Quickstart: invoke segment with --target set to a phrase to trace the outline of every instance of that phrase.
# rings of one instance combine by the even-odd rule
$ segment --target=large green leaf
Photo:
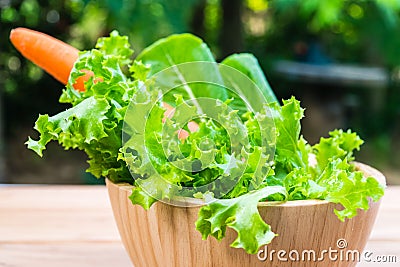
[[[192,99],[196,97],[210,97],[215,99],[226,100],[227,96],[226,90],[223,87],[209,83],[192,83],[195,81],[211,81],[214,83],[223,84],[216,64],[185,64],[183,63],[200,62],[216,63],[214,57],[206,44],[201,39],[190,34],[177,34],[161,39],[148,47],[141,52],[136,59],[152,67],[148,75],[153,75],[164,70],[162,77],[159,77],[162,82],[167,82],[167,84],[163,84],[166,88],[180,86],[173,90],[170,94],[164,96],[164,100],[172,104],[174,100],[173,94],[181,94],[187,99]]]
[[[215,60],[207,45],[199,38],[190,34],[176,34],[159,40],[146,48],[137,56],[136,60],[142,60],[143,63],[152,65],[150,73],[153,74],[177,64],[195,61],[200,61],[215,62]]]
[[[245,53],[240,54],[234,54],[228,57],[221,62],[221,64],[227,65],[236,69],[243,73],[253,81],[261,91],[265,98],[268,103],[277,102],[277,98],[269,85],[267,80],[259,64],[257,59],[251,54]]]

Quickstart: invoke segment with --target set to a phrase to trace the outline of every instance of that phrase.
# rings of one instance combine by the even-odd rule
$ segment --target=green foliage
[[[239,129],[235,123],[236,111],[227,108],[232,104],[231,100],[227,100],[227,89],[222,90],[210,84],[189,84],[184,88],[178,87],[168,94],[164,94],[150,83],[143,87],[141,91],[134,98],[128,114],[135,114],[135,116],[126,120],[133,132],[131,138],[122,149],[125,157],[133,144],[144,144],[141,146],[135,145],[135,156],[128,156],[131,171],[138,176],[137,180],[143,186],[151,185],[153,194],[159,198],[169,197],[174,193],[172,188],[160,182],[155,172],[171,183],[184,187],[192,187],[197,188],[207,184],[219,177],[224,179],[224,187],[229,181],[236,182],[240,178],[236,185],[223,197],[234,197],[247,193],[249,189],[258,188],[263,178],[270,170],[267,163],[268,155],[262,147],[261,133],[254,114],[248,113],[243,117],[247,129]],[[136,59],[142,64],[150,66],[149,75],[171,68],[175,64],[200,61],[215,63],[215,59],[206,45],[202,40],[189,34],[181,34],[167,37],[156,42],[142,51]],[[259,71],[259,65],[252,56],[246,55],[240,58],[239,64],[234,67],[262,87],[265,93],[271,96],[270,102],[276,101],[274,95],[265,79]],[[194,67],[186,70],[184,66],[175,66],[171,75],[179,76],[182,83],[195,74],[196,79],[202,79],[206,80],[213,76],[220,84],[224,84],[219,69],[215,64],[208,68]],[[190,134],[183,144],[177,139],[176,133],[183,125],[178,125],[178,121],[187,121],[194,117],[199,129],[195,132]],[[159,95],[163,95],[163,100],[176,107],[174,119],[166,119],[163,127],[161,123],[164,111],[159,105],[153,106]],[[152,201],[144,196],[143,192],[138,188],[133,191],[131,199],[136,204],[140,204],[147,209]],[[182,99],[192,99],[202,97],[216,99],[217,103],[188,106]],[[234,143],[233,136],[244,135],[248,132],[253,137],[250,141],[251,145],[250,149]],[[211,114],[217,114],[218,124],[211,118],[196,119],[199,107]],[[206,137],[211,139],[216,147],[211,149],[202,142]],[[192,162],[196,162],[204,168],[198,171]],[[260,112],[255,116],[266,117],[266,113]],[[248,166],[242,162],[242,158],[248,158]],[[163,131],[171,132],[171,135],[163,135]],[[187,192],[190,197],[198,192]],[[219,191],[217,185],[214,192],[222,192],[223,188]],[[138,140],[145,136],[145,142]],[[168,80],[168,76],[161,76]],[[235,138],[241,140],[240,136]],[[236,147],[234,151],[231,146]]]
[[[204,239],[210,235],[219,240],[225,236],[226,227],[230,227],[238,233],[238,238],[230,245],[243,248],[249,253],[256,253],[260,246],[270,243],[274,235],[268,225],[260,221],[255,199],[260,200],[265,198],[270,201],[313,199],[325,199],[332,202],[343,204],[344,210],[334,210],[340,220],[353,217],[357,214],[357,209],[368,209],[368,200],[370,196],[375,201],[384,195],[384,188],[372,177],[364,177],[363,172],[355,171],[353,165],[348,163],[353,157],[353,150],[358,150],[362,142],[355,133],[338,130],[331,132],[331,138],[322,138],[320,143],[312,147],[300,136],[300,120],[303,115],[303,111],[298,101],[293,98],[285,101],[282,108],[272,103],[271,107],[274,111],[277,130],[277,140],[275,157],[273,163],[274,172],[264,174],[263,181],[258,190],[249,192],[236,198],[218,200],[201,208],[196,226],[201,233]],[[317,163],[310,163],[308,158],[315,158]],[[249,237],[248,233],[252,233]]]
[[[160,97],[163,93],[155,83],[152,73],[167,69],[173,64],[194,61],[214,60],[206,45],[200,39],[189,34],[173,35],[159,41],[145,49],[137,58],[138,64],[131,60],[132,51],[126,38],[113,31],[108,38],[99,38],[95,49],[81,53],[60,100],[74,106],[54,116],[40,115],[35,126],[40,135],[39,140],[28,139],[27,146],[41,156],[48,142],[55,140],[66,149],[77,148],[86,152],[90,166],[88,171],[98,177],[104,176],[115,182],[129,182],[135,186],[130,197],[132,203],[149,209],[156,200],[173,199],[178,196],[203,198],[213,201],[200,209],[196,227],[205,239],[210,235],[219,240],[225,236],[226,228],[231,228],[239,234],[230,246],[243,249],[250,253],[256,253],[260,246],[270,243],[275,235],[270,227],[261,217],[257,209],[258,202],[263,200],[276,201],[307,199],[323,199],[343,205],[343,210],[335,211],[339,219],[351,218],[357,214],[358,209],[369,209],[368,198],[377,201],[383,196],[384,188],[372,177],[366,177],[348,162],[354,159],[353,151],[359,149],[362,141],[355,133],[338,130],[331,132],[329,137],[312,147],[300,136],[303,109],[295,98],[283,101],[282,107],[275,100],[265,104],[262,109],[244,113],[238,125],[234,123],[240,110],[229,109],[232,99],[223,101],[228,94],[218,94],[206,87],[186,87],[187,96],[178,88],[173,90],[175,113],[173,117],[164,117],[165,110],[162,106]],[[266,95],[275,98],[266,80],[259,71],[258,64],[251,55],[230,57],[230,64],[260,86]],[[196,121],[198,129],[181,142],[176,134],[182,127],[181,123],[192,119]],[[84,92],[77,92],[71,87],[84,70],[93,72],[93,78],[86,82]],[[276,136],[276,152],[273,156],[266,144],[263,134],[269,130],[268,135]],[[221,76],[220,68],[193,69],[201,76]],[[194,104],[189,101],[199,94],[203,97],[214,99],[213,105]],[[206,116],[197,118],[199,108],[210,110],[219,117],[217,121]],[[173,68],[175,76],[183,83],[191,73],[181,71],[179,66]],[[315,164],[310,163],[309,157],[315,157]],[[143,80],[132,79],[139,76]]]
[[[174,33],[186,32],[189,30],[190,20],[194,6],[200,1],[198,0],[174,0],[166,1],[162,0],[148,1],[141,0],[137,1],[109,0],[100,0],[95,2],[96,8],[101,8],[106,12],[105,17],[107,18],[106,25],[116,28],[122,33],[130,37],[131,40],[135,40],[135,49],[140,50],[162,37]],[[93,5],[92,1],[84,1],[87,6]]]
[[[221,62],[222,64],[230,66],[240,71],[250,78],[258,87],[262,92],[268,103],[269,102],[277,102],[275,95],[270,87],[262,70],[259,64],[257,59],[251,54],[241,53],[243,54],[235,54],[228,57]]]
[[[258,202],[270,196],[282,196],[279,200],[286,198],[286,191],[283,187],[277,186],[269,186],[256,191],[252,191],[239,197],[230,199],[219,200],[201,208],[198,219],[196,222],[196,229],[202,234],[202,238],[205,239],[210,235],[219,240],[225,237],[226,227],[230,227],[238,233],[238,235],[231,245],[232,247],[245,249],[249,253],[255,254],[262,245],[270,243],[275,236],[270,227],[261,217],[258,211]]]
[[[371,52],[375,54],[373,58],[379,58],[379,63],[389,67],[400,65],[400,59],[397,55],[397,48],[400,43],[400,37],[396,34],[400,29],[399,19],[400,7],[400,1],[383,0],[365,1],[325,0],[318,1],[312,0],[295,0],[291,1],[277,0],[270,3],[269,9],[271,16],[267,23],[271,26],[266,33],[266,38],[271,42],[294,44],[299,41],[310,41],[314,36],[324,47],[325,51],[333,58],[342,62],[351,62],[371,64],[377,63],[368,61],[372,58]],[[284,53],[287,48],[274,47],[275,52]]]
[[[29,138],[27,143],[28,147],[40,155],[50,141],[55,140],[66,149],[72,149],[76,148],[85,151],[89,158],[88,162],[90,166],[88,171],[97,177],[107,177],[113,181],[133,181],[123,161],[118,158],[119,149],[122,145],[121,137],[125,111],[131,97],[136,88],[136,83],[125,76],[122,69],[131,63],[130,58],[133,52],[130,48],[127,37],[120,37],[117,32],[112,32],[109,38],[100,38],[97,43],[96,48],[86,52],[82,52],[71,74],[69,82],[60,99],[63,103],[70,103],[74,107],[50,117],[46,115],[39,116],[34,128],[41,134],[38,141]],[[94,78],[85,83],[86,91],[80,93],[74,90],[72,86],[77,78],[82,75],[82,70],[89,70],[93,72]]]
[[[399,28],[399,1],[387,0],[361,1],[327,0],[322,1],[308,0],[278,0],[274,1],[258,0],[245,0],[243,4],[244,10],[242,19],[245,26],[246,51],[254,52],[264,68],[275,58],[293,58],[293,45],[299,42],[314,41],[316,36],[326,52],[336,61],[380,65],[391,68],[398,66],[400,62],[397,52],[400,45]],[[7,40],[10,31],[13,27],[20,26],[30,27],[50,34],[75,46],[80,49],[86,49],[93,46],[98,37],[105,35],[115,28],[125,35],[129,36],[136,51],[140,51],[149,44],[172,33],[197,32],[206,40],[218,58],[221,44],[219,40],[222,9],[220,0],[203,0],[143,1],[102,0],[94,1],[79,0],[53,1],[21,0],[2,3],[0,18],[2,26],[0,30],[0,40]],[[5,41],[0,54],[0,84],[5,96],[5,112],[32,122],[32,114],[45,111],[41,107],[48,103],[54,103],[57,96],[57,83],[38,68],[29,63],[17,53],[10,43]],[[63,109],[60,105],[55,104],[49,107],[52,112]],[[25,105],[25,109],[15,108],[30,102],[40,103],[35,105]],[[9,129],[15,120],[9,119],[5,128]]]

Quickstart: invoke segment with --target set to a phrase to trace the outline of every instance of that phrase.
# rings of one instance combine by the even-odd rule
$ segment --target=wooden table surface
[[[113,217],[105,186],[7,186],[0,186],[0,267],[7,267],[48,267],[84,267],[125,267],[132,266],[120,240]],[[360,262],[358,266],[400,266],[400,186],[388,188],[382,202],[376,223],[366,249],[372,252],[374,256],[394,256],[398,263],[374,263]]]

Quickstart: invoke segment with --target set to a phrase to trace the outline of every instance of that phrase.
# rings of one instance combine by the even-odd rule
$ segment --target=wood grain
[[[132,266],[120,240],[115,224],[105,186],[17,186],[0,186],[0,267],[24,267],[28,266],[37,267],[87,267]]]
[[[101,186],[4,186],[0,186],[0,267],[7,267],[108,267],[112,266],[121,267],[132,267],[131,262],[122,245],[114,220],[105,187]],[[397,263],[388,263],[382,264],[362,261],[356,266],[398,266],[400,261],[400,186],[389,186],[386,191],[379,210],[377,220],[365,249],[373,252],[375,256],[392,255],[397,257]],[[39,210],[43,211],[39,216],[34,213]],[[20,215],[28,210],[32,210],[24,216]],[[46,227],[40,226],[48,219]],[[57,227],[62,221],[64,226]],[[55,212],[60,209],[66,212]],[[32,232],[29,237],[26,232]],[[96,212],[91,212],[94,208]],[[22,232],[21,227],[25,228]]]
[[[113,226],[114,223],[107,196],[103,186],[82,187],[76,186],[64,186],[62,187],[50,186],[35,187],[31,186],[21,186],[8,190],[5,188],[0,188],[0,226],[0,242],[13,241],[11,242],[22,241],[32,242],[43,240],[44,235],[48,241],[77,241],[115,240],[115,235],[117,232]],[[111,226],[106,229],[102,229],[96,226],[99,221]],[[81,225],[94,226],[81,229]],[[81,194],[84,187],[86,195]],[[11,212],[12,216],[6,215]]]
[[[250,255],[241,249],[234,249],[229,246],[236,237],[236,233],[228,229],[225,238],[219,242],[210,237],[205,241],[201,239],[201,234],[194,229],[199,207],[188,208],[168,205],[158,201],[147,211],[136,205],[132,205],[128,197],[131,192],[132,187],[128,185],[117,185],[107,180],[107,185],[111,203],[122,240],[127,251],[135,266],[197,266],[201,267],[212,266],[264,266],[268,265],[293,266],[316,266],[316,260],[311,259],[303,261],[290,261],[287,254],[283,255],[288,261],[283,261],[268,253],[267,261],[260,261],[256,255]],[[304,251],[315,250],[317,259],[323,250],[336,250],[339,256],[340,251],[346,252],[352,250],[363,251],[375,221],[380,203],[370,203],[370,209],[366,212],[361,210],[355,218],[341,223],[332,210],[342,208],[338,205],[319,200],[309,200],[305,201],[293,201],[274,206],[265,206],[259,205],[259,211],[264,220],[270,224],[274,232],[280,234],[267,246],[268,252],[284,250],[288,253],[294,249],[302,256]],[[353,258],[333,261],[326,255],[317,263],[332,266],[353,266],[357,263]],[[358,166],[368,174],[372,172],[384,183],[384,176],[371,168],[361,164]],[[337,245],[338,239],[344,239],[347,245],[343,248]],[[261,258],[266,254],[260,254]]]
[[[41,243],[23,243],[25,244],[16,243],[8,244],[0,243],[0,266],[3,267],[44,267],[48,266],[55,267],[108,267],[112,266],[125,267],[132,266],[129,259],[126,255],[121,242],[69,242],[65,243],[51,242],[46,241]]]

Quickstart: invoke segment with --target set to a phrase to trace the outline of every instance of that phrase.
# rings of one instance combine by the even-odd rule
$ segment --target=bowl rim
[[[330,204],[337,205],[333,203],[326,200],[314,199],[307,199],[305,200],[301,200],[279,201],[259,202],[257,206],[260,207],[294,207],[305,206],[326,205]],[[381,172],[374,168],[366,164],[358,162],[352,162],[354,165],[357,171],[362,171],[365,177],[372,177],[376,179],[385,189],[386,187],[386,178]],[[128,183],[115,183],[110,180],[106,177],[106,183],[107,187],[111,186],[118,187],[118,190],[126,191],[126,193],[130,193],[135,186]],[[198,205],[192,207],[197,207],[206,204],[200,199],[190,198],[186,197],[182,197],[182,203],[189,203]],[[181,206],[173,205],[179,207]]]

